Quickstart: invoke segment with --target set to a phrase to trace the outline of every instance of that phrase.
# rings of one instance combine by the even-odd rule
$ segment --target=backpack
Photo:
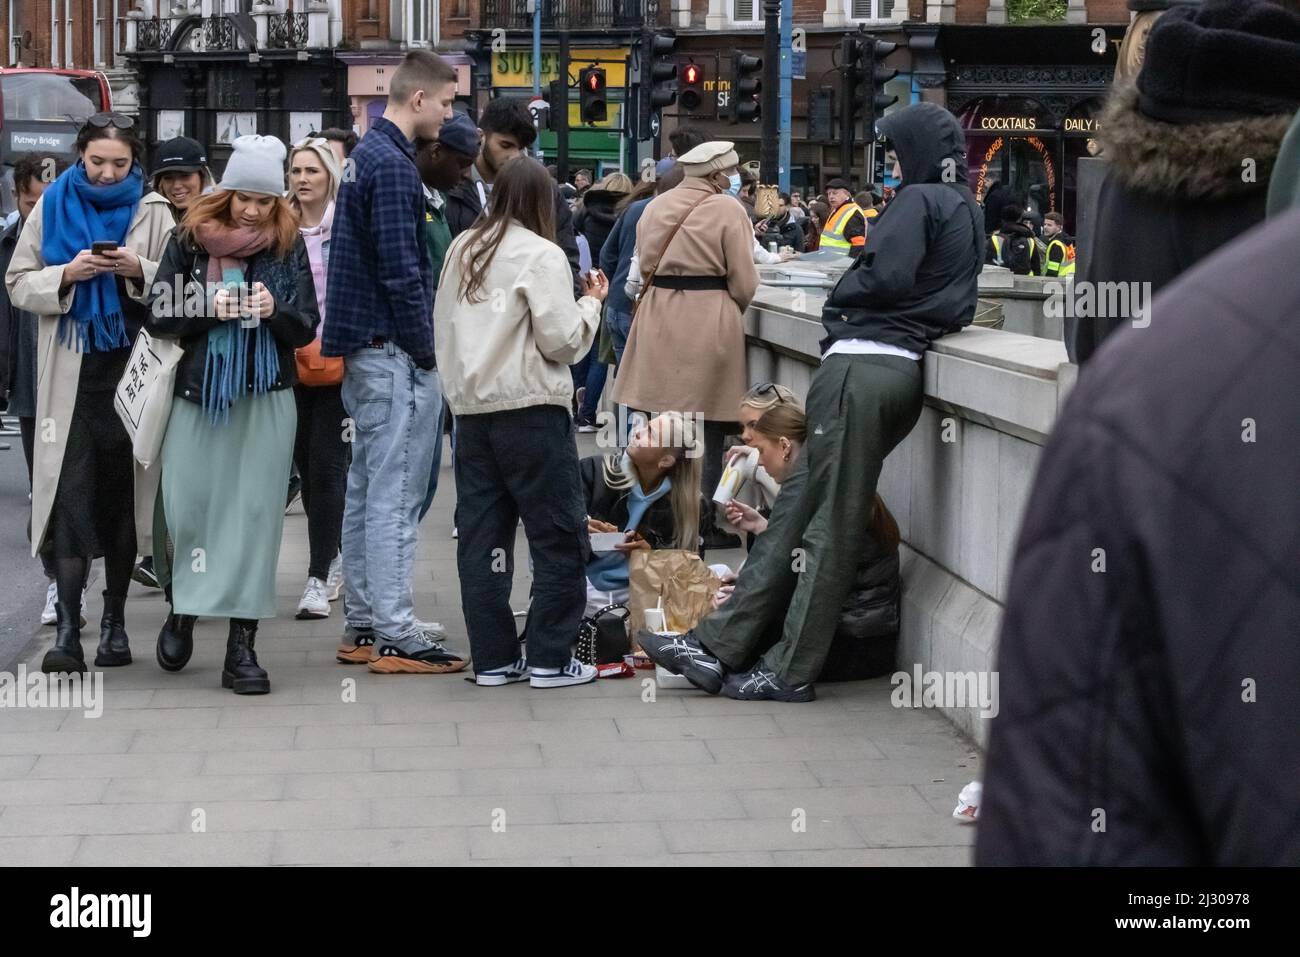
[[[1020,236],[1009,237],[999,234],[999,248],[995,257],[995,263],[1010,269],[1013,274],[1020,275],[1029,275],[1033,267],[1033,256],[1034,248],[1033,241],[1030,237]]]

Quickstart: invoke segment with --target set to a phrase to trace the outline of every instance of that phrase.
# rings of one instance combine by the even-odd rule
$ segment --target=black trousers
[[[457,558],[463,608],[476,671],[505,667],[521,657],[510,601],[514,569],[514,545],[518,520],[522,519],[533,565],[532,601],[526,627],[526,655],[531,665],[550,669],[568,664],[586,602],[585,571],[589,545],[579,473],[575,426],[567,409],[548,405],[488,414],[457,416],[457,438],[454,471],[457,489]]]
[[[44,547],[49,552],[56,570],[60,601],[79,603],[89,561],[102,555],[104,559],[106,595],[125,598],[136,556],[133,455],[131,440],[113,407],[113,391],[88,391],[78,389]]]
[[[26,463],[30,489],[33,475],[35,427],[35,417],[19,417],[19,424],[23,449]],[[51,557],[45,552],[41,552],[40,557],[46,577],[52,580],[56,577]],[[28,538],[30,542],[31,533],[31,521],[29,509],[28,526]]]
[[[331,562],[340,553],[342,527],[350,449],[344,438],[344,421],[347,415],[342,402],[340,385],[310,387],[299,384],[294,387],[298,416],[294,453],[294,460],[302,481],[301,495],[308,522],[309,552],[308,576],[326,580]]]

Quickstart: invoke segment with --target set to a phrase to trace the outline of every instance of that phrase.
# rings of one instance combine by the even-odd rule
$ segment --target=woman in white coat
[[[113,407],[113,396],[147,312],[143,302],[174,222],[166,201],[156,193],[145,194],[141,144],[131,117],[107,111],[90,117],[77,136],[78,162],[53,182],[29,217],[5,277],[12,304],[38,315],[37,438],[34,451],[32,538],[34,554],[43,549],[53,558],[58,596],[56,641],[41,665],[46,673],[85,672],[80,635],[82,585],[91,559],[104,557],[105,589],[96,667],[130,664],[131,657],[123,610],[137,551],[136,516],[147,529],[153,496],[137,487],[131,441]]]

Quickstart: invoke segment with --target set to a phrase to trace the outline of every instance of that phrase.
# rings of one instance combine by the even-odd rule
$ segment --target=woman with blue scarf
[[[297,424],[293,387],[296,381],[295,350],[313,342],[319,317],[310,262],[294,210],[284,196],[286,148],[277,138],[252,135],[236,139],[220,186],[190,205],[164,252],[155,284],[149,332],[178,340],[184,349],[162,452],[162,501],[167,532],[174,547],[170,586],[173,613],[159,637],[156,656],[164,670],[179,671],[191,657],[196,617],[231,619],[221,685],[239,694],[265,694],[271,688],[253,650],[259,619],[276,616],[275,578],[284,520],[284,490],[288,481]]]
[[[86,671],[80,633],[82,588],[91,560],[102,555],[106,582],[96,667],[126,665],[132,661],[125,625],[125,602],[137,549],[137,516],[144,512],[130,440],[113,407],[114,393],[126,367],[133,342],[147,315],[143,300],[172,227],[166,201],[153,192],[145,195],[140,143],[131,118],[115,112],[92,115],[77,137],[78,162],[50,185],[27,220],[5,278],[13,305],[38,315],[37,439],[34,450],[32,534],[33,552],[47,554],[54,564],[57,591],[55,644],[41,664],[47,674]]]

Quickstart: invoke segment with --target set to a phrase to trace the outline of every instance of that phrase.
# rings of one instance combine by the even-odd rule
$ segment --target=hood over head
[[[910,105],[879,120],[876,125],[877,132],[887,140],[897,155],[902,174],[902,185],[950,182],[967,185],[966,142],[960,124],[950,111],[934,103],[923,102]]]

